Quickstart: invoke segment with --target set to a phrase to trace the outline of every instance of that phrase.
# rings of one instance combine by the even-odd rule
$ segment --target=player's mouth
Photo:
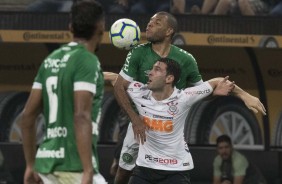
[[[148,84],[150,84],[152,81],[150,78],[147,83]]]

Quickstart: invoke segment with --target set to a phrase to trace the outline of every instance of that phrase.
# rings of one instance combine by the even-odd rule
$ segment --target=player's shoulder
[[[131,52],[144,52],[146,50],[151,49],[151,43],[149,42],[147,43],[145,43],[139,44],[132,48]]]
[[[129,84],[128,89],[134,90],[139,89],[137,90],[142,90],[143,91],[147,89],[145,85],[142,83],[137,81],[133,81]]]
[[[195,60],[195,59],[192,54],[185,50],[181,48],[174,45],[171,45],[171,49],[173,54],[178,55],[178,57],[186,58],[187,59],[191,60]]]
[[[77,56],[75,56],[79,58],[78,61],[83,61],[88,62],[95,63],[99,62],[99,60],[97,56],[93,53],[92,53],[85,49],[85,51],[83,48],[81,51],[80,49],[77,53],[76,52]]]
[[[215,166],[217,166],[221,165],[222,159],[220,156],[221,155],[217,155],[214,157],[213,164]]]
[[[71,42],[71,43],[64,45],[59,49],[66,53],[76,56],[83,57],[84,59],[86,58],[97,59],[97,56],[93,53],[87,50],[83,45],[75,43],[76,42]]]
[[[137,97],[138,96],[146,93],[150,91],[149,90],[147,86],[147,85],[144,84],[140,82],[136,81],[132,81],[129,85],[127,91],[131,96],[132,96],[132,95]]]
[[[73,62],[72,62],[75,67],[89,68],[91,70],[97,69],[97,66],[99,70],[100,68],[100,62],[97,56],[93,53],[92,53],[85,49],[80,49],[75,52],[77,53],[73,53],[73,55],[71,57]]]

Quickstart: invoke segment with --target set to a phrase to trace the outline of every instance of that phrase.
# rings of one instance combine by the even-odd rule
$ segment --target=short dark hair
[[[219,143],[224,142],[225,142],[232,146],[232,142],[230,137],[227,135],[223,135],[219,136],[216,140],[216,145],[218,146]]]
[[[99,3],[94,0],[76,0],[78,1],[74,1],[73,6],[72,4],[70,19],[71,17],[70,24],[71,22],[73,36],[79,38],[83,38],[87,40],[91,39],[92,36],[96,29],[96,24],[101,20],[104,18],[104,11],[102,7]]]
[[[168,21],[167,19],[169,27],[171,27],[173,29],[173,33],[171,37],[172,39],[173,37],[178,30],[178,23],[176,18],[171,14],[167,12],[162,11],[157,13],[159,15],[167,16],[168,17]]]
[[[174,87],[178,81],[179,81],[181,73],[181,69],[179,63],[178,63],[175,61],[171,59],[167,58],[162,58],[157,61],[162,62],[166,64],[167,65],[166,69],[167,75],[172,75],[174,76],[174,80],[172,84]]]

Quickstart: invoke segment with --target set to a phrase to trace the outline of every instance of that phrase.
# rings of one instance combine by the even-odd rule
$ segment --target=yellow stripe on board
[[[206,46],[221,46],[244,47],[282,47],[282,36],[274,35],[256,35],[234,34],[213,34],[199,33],[183,32],[178,33],[178,37],[185,45]],[[61,30],[56,31],[34,30],[0,30],[0,42],[9,42],[32,43],[66,43],[72,41],[72,35],[69,31]],[[103,44],[110,44],[109,32],[105,32],[102,41]],[[141,43],[146,42],[145,34],[143,31],[141,34]]]

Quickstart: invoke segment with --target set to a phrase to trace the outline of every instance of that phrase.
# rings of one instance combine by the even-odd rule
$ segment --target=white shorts
[[[44,184],[76,184],[81,183],[82,177],[82,173],[74,172],[65,172],[58,171],[48,174],[46,174],[38,173]],[[93,176],[93,184],[98,184],[96,183],[103,184],[107,184],[107,183],[103,176],[99,173]]]
[[[132,171],[135,166],[136,160],[138,155],[139,145],[138,141],[134,138],[134,134],[132,126],[132,123],[129,123],[127,131],[123,144],[120,156],[119,162],[119,166],[124,169],[127,170]]]

